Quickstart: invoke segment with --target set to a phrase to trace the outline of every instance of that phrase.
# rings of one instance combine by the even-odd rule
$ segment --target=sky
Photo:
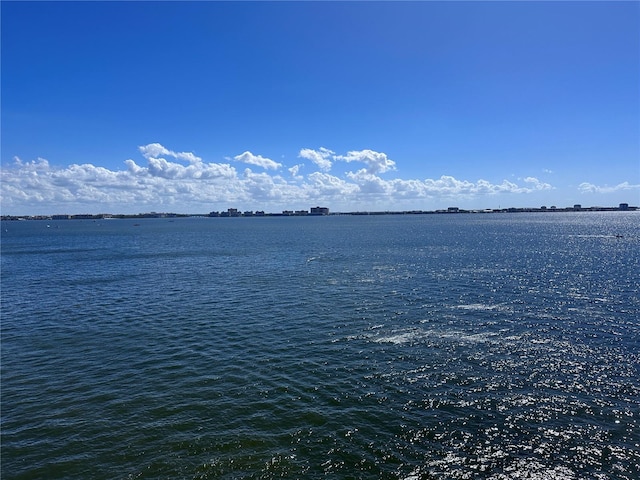
[[[0,2],[1,25],[1,111],[0,206],[3,215],[170,212],[205,213],[230,209],[276,212],[326,206],[332,211],[435,210],[453,206],[471,209],[518,207],[640,205],[640,2],[434,2],[124,2]]]

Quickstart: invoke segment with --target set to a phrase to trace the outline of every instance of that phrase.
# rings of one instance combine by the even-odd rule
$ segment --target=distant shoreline
[[[616,207],[584,207],[577,205],[562,208],[552,207],[540,207],[536,208],[526,207],[518,208],[514,207],[495,209],[469,210],[456,207],[450,207],[445,210],[364,211],[340,212],[328,212],[320,214],[303,211],[286,211],[279,213],[266,213],[261,211],[255,212],[251,211],[241,212],[231,208],[226,212],[211,212],[207,214],[194,214],[160,213],[156,212],[132,214],[82,214],[28,215],[0,215],[0,221],[31,220],[88,220],[113,219],[170,218],[199,217],[209,218],[242,217],[260,217],[341,216],[348,215],[357,216],[380,215],[421,215],[444,214],[476,214],[499,213],[543,213],[566,212],[597,212],[638,211],[640,208],[623,203]]]

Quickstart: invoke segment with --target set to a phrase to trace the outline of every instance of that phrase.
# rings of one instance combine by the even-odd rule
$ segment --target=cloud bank
[[[1,201],[4,214],[73,213],[136,213],[153,210],[192,213],[206,213],[213,210],[224,210],[229,207],[276,212],[286,209],[306,209],[315,204],[325,205],[336,211],[375,210],[432,209],[472,202],[479,208],[500,202],[487,197],[525,195],[548,191],[552,186],[531,176],[514,182],[506,180],[496,183],[481,179],[473,181],[442,175],[438,178],[412,179],[392,178],[397,163],[384,153],[366,149],[338,154],[327,148],[301,148],[295,165],[287,166],[266,157],[247,151],[227,158],[228,162],[207,162],[193,153],[172,151],[157,142],[138,147],[143,161],[130,159],[124,160],[124,168],[113,170],[88,163],[57,168],[41,157],[30,162],[15,158],[14,163],[1,171]],[[608,192],[614,190],[636,189],[640,186],[623,183],[615,187],[600,187],[583,182],[578,189],[582,192]],[[340,162],[356,167],[341,174],[331,171]],[[248,165],[240,171],[229,162]],[[528,206],[532,202],[519,201]]]
[[[589,193],[606,194],[625,191],[640,190],[640,184],[631,184],[628,182],[624,182],[614,186],[607,186],[609,185],[599,186],[586,182],[582,182],[578,187],[581,193]]]
[[[276,162],[268,158],[263,157],[260,155],[255,155],[249,151],[245,151],[245,152],[241,154],[234,157],[234,160],[244,163],[258,166],[267,169],[272,169],[276,170],[283,166],[281,164]]]

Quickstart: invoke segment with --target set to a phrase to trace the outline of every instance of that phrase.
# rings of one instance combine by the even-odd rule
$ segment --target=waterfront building
[[[311,207],[310,212],[311,215],[329,215],[329,209],[326,207],[321,207],[317,206],[315,207]]]

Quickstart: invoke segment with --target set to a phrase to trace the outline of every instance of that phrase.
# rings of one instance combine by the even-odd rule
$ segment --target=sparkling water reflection
[[[334,478],[445,479],[482,478],[633,479],[639,477],[640,353],[640,225],[637,213],[607,213],[395,216],[365,217],[194,219],[85,222],[10,222],[3,225],[2,250],[2,478]]]

